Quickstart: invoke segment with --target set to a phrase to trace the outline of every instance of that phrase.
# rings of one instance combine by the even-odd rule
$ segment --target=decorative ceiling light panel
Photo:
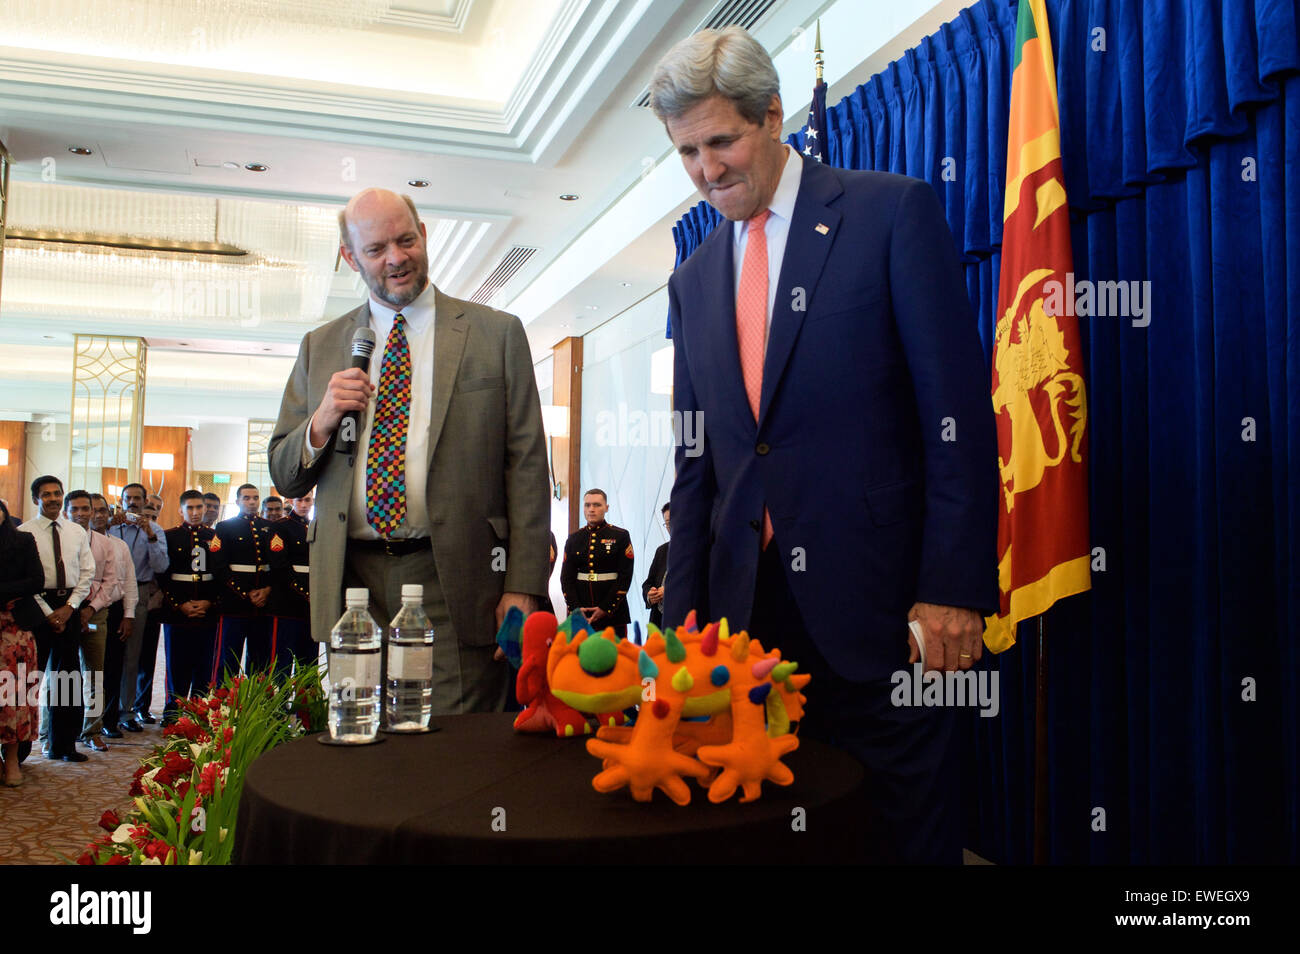
[[[7,227],[9,259],[3,295],[5,316],[91,317],[137,320],[153,330],[160,324],[208,325],[220,334],[275,323],[314,324],[321,319],[337,255],[336,212],[324,208],[32,183],[16,183]]]
[[[133,0],[127,4],[119,0],[0,0],[0,22],[5,23],[6,45],[67,50],[76,53],[87,42],[114,55],[156,56],[186,51],[219,51],[265,32],[287,26],[353,29],[370,25],[389,13],[390,0]]]

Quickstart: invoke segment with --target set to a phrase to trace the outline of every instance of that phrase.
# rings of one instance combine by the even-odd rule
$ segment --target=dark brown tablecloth
[[[257,759],[248,772],[239,812],[233,861],[239,864],[506,863],[772,864],[852,862],[860,857],[863,769],[854,759],[827,746],[806,740],[785,761],[796,777],[789,788],[764,783],[762,799],[750,804],[708,802],[706,791],[693,783],[691,805],[679,808],[657,790],[651,804],[635,803],[626,789],[602,796],[589,784],[601,766],[580,740],[513,732],[510,713],[437,718],[441,731],[419,736],[388,735],[382,744],[358,747],[325,746],[310,737],[281,746]],[[804,831],[794,830],[795,808],[804,809]],[[499,809],[504,809],[504,832],[492,828]]]

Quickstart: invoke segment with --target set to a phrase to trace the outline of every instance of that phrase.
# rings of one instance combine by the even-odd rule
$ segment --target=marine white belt
[[[591,582],[614,580],[618,579],[618,573],[589,573],[585,574],[580,574],[579,579],[584,581]]]
[[[233,572],[246,573],[265,572],[270,570],[269,565],[253,565],[231,564],[228,569]]]

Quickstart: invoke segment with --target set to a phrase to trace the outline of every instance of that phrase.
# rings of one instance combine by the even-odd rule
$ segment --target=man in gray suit
[[[353,197],[340,215],[341,255],[370,288],[370,298],[355,310],[307,335],[286,388],[269,452],[271,477],[280,493],[297,498],[315,487],[316,515],[309,528],[312,636],[322,642],[341,613],[344,587],[367,586],[374,615],[385,626],[399,608],[402,583],[423,584],[425,608],[434,626],[434,714],[501,710],[506,702],[510,671],[493,644],[496,631],[511,605],[530,613],[547,587],[549,500],[544,434],[530,351],[522,324],[513,316],[444,295],[428,282],[426,231],[409,197],[370,188]],[[377,340],[368,373],[351,367],[350,348],[355,330],[369,327]],[[355,454],[336,452],[355,429]],[[359,427],[345,416],[358,411]]]

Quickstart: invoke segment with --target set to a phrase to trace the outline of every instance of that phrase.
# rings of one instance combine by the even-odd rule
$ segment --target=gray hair
[[[340,242],[352,252],[352,247],[349,233],[345,207],[338,212],[338,223],[340,234]],[[420,221],[419,214],[411,197],[405,194],[399,195],[407,206],[411,214],[413,222],[418,228]]]
[[[767,51],[743,28],[733,25],[722,30],[704,29],[678,42],[656,66],[650,84],[651,108],[661,121],[679,117],[700,102],[717,93],[732,101],[740,115],[748,121],[762,124],[772,97],[780,94],[778,74]]]

